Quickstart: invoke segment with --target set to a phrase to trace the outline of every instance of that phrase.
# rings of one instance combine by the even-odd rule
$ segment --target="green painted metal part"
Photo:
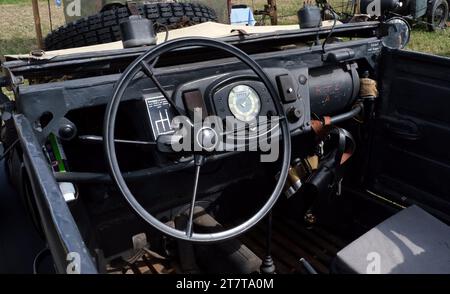
[[[65,18],[67,23],[71,22],[77,19],[96,14],[106,7],[110,6],[119,5],[126,5],[127,0],[64,0],[64,10]],[[228,0],[190,0],[168,1],[158,1],[140,0],[136,0],[132,2],[141,3],[173,2],[177,2],[181,3],[184,2],[197,3],[205,5],[215,10],[218,17],[218,21],[224,23],[228,23],[229,19]]]

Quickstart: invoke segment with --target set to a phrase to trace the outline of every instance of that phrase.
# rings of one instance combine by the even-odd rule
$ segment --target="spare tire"
[[[80,19],[65,25],[49,33],[45,40],[45,50],[55,50],[86,46],[112,42],[121,40],[121,36],[119,24],[124,19],[131,15],[127,7],[120,7],[113,9],[104,11],[94,15]],[[138,5],[139,13],[153,22],[173,28],[201,23],[209,21],[216,21],[217,17],[213,9],[203,5],[188,3],[156,3],[148,4]]]

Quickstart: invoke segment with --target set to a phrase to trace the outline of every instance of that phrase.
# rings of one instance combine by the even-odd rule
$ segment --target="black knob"
[[[305,85],[308,79],[307,78],[305,75],[300,75],[299,77],[299,81],[301,85]]]
[[[66,140],[72,140],[76,135],[77,131],[75,126],[70,124],[64,124],[59,128],[59,132],[58,132],[61,139]]]
[[[294,123],[298,122],[301,119],[302,115],[302,111],[299,109],[295,107],[292,107],[288,109],[287,113],[287,117],[289,121],[289,122]]]

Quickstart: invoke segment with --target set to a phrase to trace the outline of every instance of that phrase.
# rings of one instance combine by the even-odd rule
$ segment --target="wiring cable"
[[[0,161],[1,161],[7,156],[9,152],[11,152],[14,147],[19,143],[19,139],[17,139],[2,153],[4,154],[0,155]]]
[[[39,265],[44,259],[46,257],[50,255],[50,251],[48,247],[47,246],[40,251],[38,253],[35,257],[33,261],[33,273],[34,275],[38,274],[38,269]]]

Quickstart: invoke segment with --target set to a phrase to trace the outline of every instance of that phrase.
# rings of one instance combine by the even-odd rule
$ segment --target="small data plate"
[[[164,135],[173,133],[174,131],[171,124],[174,117],[174,113],[173,109],[166,99],[162,96],[145,97],[145,101],[151,125],[153,135],[153,139],[156,140],[160,135]]]

